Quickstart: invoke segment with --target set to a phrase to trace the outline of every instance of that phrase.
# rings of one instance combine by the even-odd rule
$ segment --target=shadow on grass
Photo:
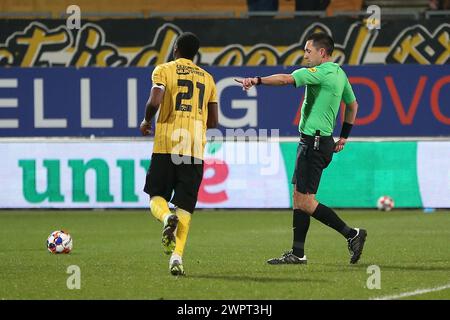
[[[305,282],[331,283],[330,281],[323,279],[314,279],[304,278],[288,277],[274,278],[253,276],[237,275],[222,275],[200,274],[190,274],[188,278],[220,280],[235,281],[248,281],[264,283],[279,283],[283,282],[292,284],[296,282],[304,283]]]

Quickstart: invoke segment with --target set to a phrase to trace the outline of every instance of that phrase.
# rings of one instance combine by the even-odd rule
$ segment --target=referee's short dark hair
[[[176,45],[180,53],[181,57],[193,60],[198,51],[200,46],[200,42],[197,36],[190,32],[185,32],[178,37],[176,41]]]
[[[313,41],[313,46],[317,49],[324,48],[329,56],[331,56],[333,52],[334,48],[334,41],[331,36],[325,33],[321,32],[317,33],[313,33],[307,37],[307,41]]]

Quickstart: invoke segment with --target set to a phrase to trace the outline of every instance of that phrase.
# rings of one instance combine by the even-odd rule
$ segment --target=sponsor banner
[[[287,19],[262,18],[252,19],[179,19],[169,23],[162,19],[110,19],[90,21],[83,19],[80,29],[68,29],[65,20],[24,20],[6,19],[0,20],[0,65],[7,66],[33,67],[38,66],[112,67],[135,66],[146,67],[169,61],[176,38],[183,32],[189,31],[198,34],[202,45],[197,61],[202,64],[224,66],[289,66],[302,64],[303,60],[305,38],[314,31],[328,32],[335,40],[334,60],[342,64],[358,65],[363,64],[402,64],[406,63],[429,64],[448,64],[450,60],[450,25],[445,18],[435,18],[428,20],[416,20],[404,19],[383,21],[380,30],[369,30],[366,25],[356,18],[330,18],[324,19],[299,17]]]
[[[150,157],[152,150],[152,142],[134,142],[104,142],[4,143],[0,144],[0,154],[6,155],[0,170],[1,187],[0,198],[1,208],[148,208],[148,195],[142,191],[145,181],[146,172],[150,164]],[[197,208],[289,208],[289,190],[286,181],[286,171],[278,143],[252,143],[238,142],[222,144],[208,144],[205,154],[204,177],[198,196]]]
[[[384,142],[380,143],[368,142],[354,142],[346,145],[345,151],[334,155],[332,163],[323,173],[320,187],[317,196],[319,200],[333,207],[351,207],[372,208],[376,206],[377,201],[380,196],[387,195],[394,198],[396,208],[413,208],[422,207],[421,197],[417,175],[416,161],[417,149],[417,142]]]
[[[417,153],[417,171],[423,206],[429,208],[450,207],[450,142],[418,142]]]
[[[375,208],[379,196],[388,195],[394,199],[396,207],[422,207],[421,199],[416,172],[416,142],[348,142],[344,151],[334,154],[331,164],[323,172],[317,196],[319,201],[331,207],[345,208],[349,207],[366,208]],[[288,172],[288,177],[292,177],[295,166],[297,145],[290,143],[280,143]],[[291,193],[294,187],[291,185]],[[450,202],[446,205],[450,206]]]
[[[142,190],[145,180],[145,175],[149,165],[152,147],[151,143],[140,142],[94,143],[77,143],[73,142],[55,143],[4,143],[0,145],[0,153],[7,155],[2,164],[1,172],[2,184],[2,206],[19,208],[28,207],[43,208],[50,207],[61,208],[144,207],[148,200]]]
[[[135,141],[131,142],[100,142],[0,143],[0,154],[7,154],[0,169],[0,202],[2,208],[148,208],[148,195],[142,191],[152,149],[152,142]],[[338,208],[375,208],[377,200],[381,195],[389,195],[394,199],[396,208],[418,208],[423,207],[450,208],[450,142],[348,142],[345,151],[335,154],[330,166],[324,171],[317,198],[328,206]],[[199,190],[197,208],[291,208],[293,187],[291,181],[295,163],[297,144],[290,142],[236,142],[216,143],[207,143],[205,153],[204,176]]]
[[[138,127],[143,115],[151,85],[150,76],[153,68],[0,68],[0,136],[32,137],[43,136],[139,136]],[[450,111],[447,107],[450,103],[450,66],[391,65],[387,66],[344,66],[360,106],[352,136],[450,136]],[[277,129],[280,136],[298,136],[298,123],[300,119],[300,108],[304,94],[304,88],[259,86],[245,92],[234,79],[240,77],[292,72],[296,68],[272,67],[206,67],[213,76],[217,84],[219,103],[219,128],[223,134],[233,134],[232,130],[266,130]],[[342,106],[334,135],[339,135],[344,109]]]
[[[279,143],[275,142],[270,143],[262,142],[228,142],[207,144],[205,156],[204,177],[199,195],[199,207],[206,208],[289,208],[291,199],[287,182],[286,169]]]

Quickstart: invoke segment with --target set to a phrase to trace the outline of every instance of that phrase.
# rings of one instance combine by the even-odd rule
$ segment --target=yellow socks
[[[183,253],[187,240],[191,219],[191,213],[188,212],[180,208],[176,208],[176,214],[179,220],[176,232],[176,245],[173,254],[182,257]],[[150,207],[152,215],[160,221],[164,223],[166,217],[171,214],[168,205],[167,201],[163,198],[159,196],[153,196],[150,201]]]
[[[179,208],[176,209],[176,214],[179,220],[176,235],[176,245],[173,254],[176,255],[182,256],[186,243],[190,225],[191,219],[191,213]]]
[[[164,219],[167,215],[171,214],[168,205],[167,201],[163,198],[159,196],[155,196],[150,199],[150,207],[152,215],[160,221],[164,223]]]

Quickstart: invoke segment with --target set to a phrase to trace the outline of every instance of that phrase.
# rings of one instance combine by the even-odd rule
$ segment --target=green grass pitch
[[[276,211],[197,211],[193,218],[184,258],[186,277],[172,277],[168,270],[168,257],[163,254],[160,239],[162,225],[155,220],[147,210],[99,211],[0,211],[0,299],[249,299],[369,299],[450,285],[450,211],[440,211],[427,214],[420,211],[396,211],[388,213],[373,211],[338,210],[339,215],[350,225],[368,229],[366,247],[358,265],[350,265],[345,238],[312,218],[306,246],[308,265],[271,266],[265,263],[267,259],[279,255],[290,247],[292,234],[291,227],[292,214],[290,210]],[[46,251],[45,241],[50,231],[66,228],[74,239],[74,249],[70,255],[53,255]],[[71,265],[78,265],[81,271],[81,289],[68,290],[66,283],[69,276],[66,269]],[[380,266],[380,289],[366,289],[367,278],[373,275],[366,270],[371,265]],[[413,296],[406,299],[450,299],[450,288]]]

